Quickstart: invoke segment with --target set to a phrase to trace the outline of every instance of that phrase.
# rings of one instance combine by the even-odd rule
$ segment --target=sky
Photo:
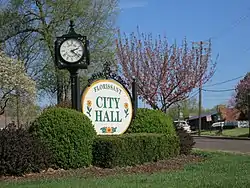
[[[248,0],[121,0],[119,6],[121,10],[118,20],[117,25],[122,32],[129,33],[136,31],[138,25],[140,31],[146,33],[151,33],[155,36],[159,35],[165,35],[172,44],[175,40],[180,43],[186,36],[188,42],[203,41],[212,38],[212,57],[214,61],[219,53],[215,74],[209,82],[202,87],[207,90],[221,90],[234,89],[240,78],[226,83],[215,86],[208,86],[218,83],[233,79],[245,75],[250,69],[250,1]],[[202,105],[206,108],[211,108],[219,104],[225,104],[231,97],[234,91],[224,92],[220,92],[202,91]],[[197,89],[195,89],[194,94],[196,93]]]

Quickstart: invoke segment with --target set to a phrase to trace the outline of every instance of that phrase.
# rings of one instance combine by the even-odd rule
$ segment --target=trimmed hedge
[[[175,130],[173,123],[172,118],[164,113],[158,110],[147,109],[143,109],[139,108],[137,111],[135,118],[132,122],[127,131],[127,133],[162,133],[172,135],[176,135]]]
[[[151,162],[165,159],[179,154],[179,140],[177,136],[173,136],[164,134],[152,134],[149,133],[145,134],[126,134],[119,136],[100,136],[95,139],[93,146],[93,165],[105,168],[112,168],[118,166],[131,166],[147,162]]]
[[[14,175],[18,176],[22,175],[26,173],[35,172],[39,172],[42,170],[46,169],[50,166],[51,154],[50,152],[43,143],[32,135],[26,130],[19,128],[21,129],[4,128],[6,129],[0,130],[0,175]]]
[[[53,163],[55,168],[61,168],[66,169],[73,168],[86,167],[91,165],[92,159],[92,146],[96,133],[92,124],[88,117],[81,113],[71,109],[63,108],[58,108],[52,107],[47,109],[35,120],[30,128],[30,130],[33,134],[47,143],[50,149],[53,153],[54,157]]]

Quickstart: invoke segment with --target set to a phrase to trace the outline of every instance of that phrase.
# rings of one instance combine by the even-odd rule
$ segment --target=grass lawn
[[[142,188],[144,187],[161,188],[165,187],[170,188],[220,188],[226,188],[230,187],[235,188],[241,188],[250,187],[250,155],[244,155],[214,152],[206,152],[197,150],[197,152],[207,156],[208,159],[204,162],[195,164],[186,165],[183,171],[181,170],[173,172],[159,172],[151,174],[121,175],[111,176],[107,177],[93,178],[67,177],[68,178],[54,180],[50,179],[42,179],[38,181],[26,181],[18,182],[20,181],[10,182],[0,182],[0,187],[3,188],[75,188],[88,188],[86,187],[95,188],[133,188],[138,187]]]
[[[225,136],[238,137],[248,137],[249,132],[249,128],[236,128],[232,129],[227,129],[223,130],[223,131],[221,136]],[[217,136],[216,135],[217,130],[212,130],[214,131],[209,132],[211,131],[204,131],[200,133],[203,135]]]

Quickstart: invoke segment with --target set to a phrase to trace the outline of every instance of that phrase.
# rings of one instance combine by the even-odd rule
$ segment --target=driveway
[[[250,153],[250,140],[237,140],[223,139],[205,138],[199,137],[195,137],[194,139],[196,143],[194,147],[197,148],[202,149],[217,150],[221,150],[237,152]]]

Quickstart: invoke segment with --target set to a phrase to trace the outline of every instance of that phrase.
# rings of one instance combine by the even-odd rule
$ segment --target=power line
[[[242,16],[237,20],[232,23],[229,27],[229,28],[222,30],[217,36],[213,37],[211,37],[211,39],[218,40],[219,37],[220,39],[220,37],[225,35],[225,32],[229,32],[228,31],[233,29],[239,25],[240,23],[248,18],[249,18],[250,14],[249,13],[250,9],[248,7],[248,12],[247,14]]]
[[[206,85],[202,87],[209,87],[219,85],[232,81],[239,79],[245,76],[241,76],[231,79],[221,82],[215,83],[216,84]]]
[[[191,99],[198,95],[199,91],[198,89],[195,93],[196,94],[194,94],[187,98],[187,99]]]
[[[224,31],[229,31],[227,30],[233,29],[239,25],[240,25],[240,23],[248,18],[249,18],[250,14],[249,13],[250,8],[248,8],[248,13],[245,15],[240,17],[239,19],[232,23],[230,27],[228,28],[230,29],[224,29]],[[211,39],[218,40],[218,38],[221,36],[225,36],[221,34],[219,35],[216,36],[218,37],[214,36],[216,37],[211,37]],[[244,53],[249,51],[250,49],[250,47],[247,48],[243,50]],[[221,33],[223,33],[222,31]]]
[[[235,91],[235,89],[231,89],[217,90],[212,90],[202,89],[203,91],[212,92],[224,92],[231,91]]]
[[[247,14],[240,16],[237,20],[232,22],[232,23],[229,27],[225,28],[219,32],[219,33],[216,37],[216,35],[214,36],[212,36],[208,39],[203,41],[209,41],[210,39],[214,40],[218,40],[221,36],[225,36],[225,32],[226,33],[231,30],[235,28],[240,25],[240,23],[248,18],[249,18],[250,14],[250,8],[246,9],[248,10]],[[249,50],[250,48],[246,49]]]

